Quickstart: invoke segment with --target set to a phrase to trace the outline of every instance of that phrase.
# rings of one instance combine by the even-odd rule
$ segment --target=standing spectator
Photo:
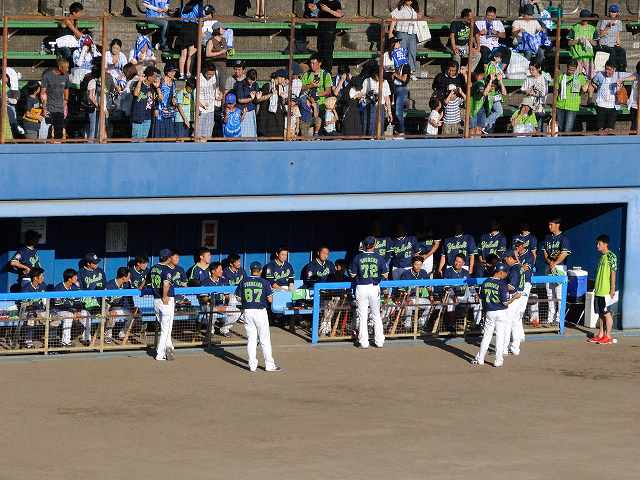
[[[243,110],[241,128],[241,136],[247,138],[253,138],[257,137],[256,108],[256,102],[260,100],[262,93],[258,90],[257,81],[257,71],[254,69],[249,69],[244,80],[236,83],[234,87],[236,95],[237,102]]]
[[[171,0],[143,0],[142,4],[145,9],[145,14],[147,18],[147,22],[157,25],[159,28],[159,43],[158,48],[161,50],[168,50],[167,34],[169,26],[169,22],[166,18],[170,6]]]
[[[43,114],[43,109],[40,100],[40,92],[41,90],[40,83],[36,81],[29,81],[25,88],[24,93],[25,93],[22,105],[24,113],[22,117],[22,125],[24,132],[25,139],[37,140],[39,138],[39,134],[41,123],[46,120]]]
[[[311,102],[316,104],[317,108],[314,112],[315,117],[315,121],[319,124],[324,113],[326,98],[332,96],[332,88],[333,82],[330,74],[325,69],[321,68],[322,64],[319,56],[314,54],[309,58],[309,70],[301,76],[302,87],[301,94],[311,97]]]
[[[613,252],[609,250],[609,239],[608,235],[599,235],[596,240],[596,248],[601,255],[596,272],[594,290],[594,305],[596,312],[599,316],[599,329],[597,334],[588,341],[592,343],[607,344],[614,343],[611,336],[613,327],[613,317],[609,307],[617,302],[616,295],[616,280],[618,267],[617,256]]]
[[[465,94],[460,87],[456,87],[454,84],[450,84],[448,88],[448,94],[444,99],[443,135],[456,136],[458,135],[462,124],[462,119],[460,109],[465,99]]]
[[[431,110],[428,121],[426,131],[427,136],[438,136],[439,130],[443,124],[443,115],[444,117],[442,101],[436,96],[432,96],[429,102],[429,105]]]
[[[476,42],[480,47],[481,61],[483,65],[487,64],[496,52],[501,51],[504,55],[506,52],[506,48],[500,44],[500,39],[506,38],[505,28],[501,21],[496,19],[497,15],[497,11],[495,7],[489,5],[486,10],[484,19],[475,21],[475,32]]]
[[[214,129],[216,121],[216,116],[221,114],[222,94],[220,90],[221,84],[217,72],[217,68],[214,62],[207,61],[203,72],[201,72],[199,97],[200,95],[200,114],[198,130],[195,134],[197,138],[201,137],[206,138],[213,136]]]
[[[143,76],[137,80],[132,96],[131,118],[132,124],[132,138],[144,139],[149,137],[152,119],[155,111],[156,106],[162,98],[162,93],[160,89],[160,80],[158,76],[160,72],[155,67],[149,66],[145,68]]]
[[[475,241],[471,235],[465,233],[462,225],[458,224],[454,227],[456,232],[454,236],[445,239],[443,243],[443,251],[440,259],[440,263],[438,269],[439,274],[442,275],[445,265],[453,266],[456,255],[461,255],[464,260],[463,265],[468,272],[473,273],[475,262],[475,255],[477,252]]]
[[[177,111],[174,118],[177,138],[187,138],[191,136],[191,129],[194,123],[195,93],[196,83],[195,79],[192,77],[186,80],[183,88],[177,90],[176,95],[176,103]]]
[[[445,98],[449,92],[449,85],[452,84],[466,92],[466,80],[464,75],[460,73],[459,64],[451,59],[447,64],[445,71],[437,74],[432,84],[433,93],[440,98]]]
[[[269,283],[273,290],[292,290],[295,278],[294,269],[288,261],[288,249],[281,247],[276,250],[273,260],[265,265],[263,270],[262,275]]]
[[[220,85],[224,85],[224,92],[225,94],[229,92],[235,88],[236,83],[243,81],[246,77],[245,65],[243,61],[237,60],[232,64],[233,74],[225,79],[224,82],[220,82]]]
[[[122,51],[122,42],[119,38],[114,38],[110,43],[110,47],[105,55],[106,69],[109,71],[114,70],[112,69],[123,71],[124,67],[127,63],[127,59],[126,55]]]
[[[513,129],[514,133],[533,133],[538,126],[538,120],[533,110],[533,99],[527,96],[522,99],[520,107],[512,114],[510,122]]]
[[[475,136],[480,135],[485,124],[486,116],[485,106],[486,100],[484,93],[486,87],[484,70],[480,70],[472,72],[471,77],[472,86],[470,92],[470,112],[469,121],[470,135]]]
[[[182,21],[179,25],[180,29],[179,44],[181,51],[179,62],[180,79],[191,77],[191,68],[192,60],[197,51],[198,46],[197,43],[198,19],[204,16],[203,0],[189,0],[181,7],[180,17]]]
[[[284,134],[285,128],[285,119],[287,115],[285,107],[285,103],[287,99],[285,95],[284,83],[289,75],[285,69],[280,69],[272,74],[270,82],[264,84],[261,91],[261,96],[259,100],[259,109],[256,116],[257,122],[257,130],[258,136],[265,137],[280,137]]]
[[[471,9],[465,8],[461,11],[460,20],[454,20],[450,25],[450,32],[448,45],[448,49],[452,55],[452,60],[461,65],[464,58],[469,58],[470,46],[470,42],[472,38],[470,21],[471,15]],[[472,71],[475,70],[475,66],[471,64]]]
[[[616,95],[619,89],[624,89],[623,80],[634,74],[620,73],[616,72],[614,64],[609,60],[605,66],[605,71],[597,73],[593,78],[588,91],[596,93],[597,129],[602,134],[613,134],[616,126],[617,112],[620,107],[617,103],[617,99]]]
[[[325,107],[325,111],[323,120],[324,130],[325,135],[330,136],[334,136],[338,134],[337,130],[338,114],[336,110],[336,97],[328,97],[326,101]]]
[[[610,54],[609,61],[615,65],[617,71],[622,72],[626,72],[627,64],[626,51],[621,46],[620,34],[623,29],[623,24],[620,18],[620,5],[615,3],[608,7],[609,18],[601,20],[597,23],[598,45],[598,50],[609,53]]]
[[[319,22],[317,32],[317,44],[318,54],[324,67],[330,71],[333,64],[333,53],[335,44],[336,30],[336,19],[343,17],[342,6],[339,0],[320,0],[319,5],[319,13],[318,17],[321,19],[331,19],[335,21],[325,21]]]
[[[164,67],[164,75],[160,83],[159,89],[161,94],[158,104],[158,109],[156,113],[155,122],[153,128],[153,138],[176,138],[175,120],[174,119],[177,111],[181,111],[176,106],[176,82],[175,78],[177,71],[175,64],[167,63]]]
[[[503,83],[503,75],[501,71],[496,74],[492,73],[489,76],[489,80],[486,85],[483,92],[483,98],[482,107],[479,112],[479,118],[477,123],[482,126],[481,133],[486,134],[493,132],[497,120],[503,116],[503,98],[508,94]]]
[[[396,133],[402,136],[405,134],[405,116],[406,106],[409,96],[409,89],[408,85],[410,80],[411,74],[409,65],[406,59],[401,56],[403,48],[394,48],[391,55],[394,61],[395,69],[392,75],[394,90],[394,109],[396,125]],[[399,43],[395,47],[399,47]]]
[[[250,0],[234,0],[233,16],[241,18],[248,18],[247,13],[248,9],[251,8],[251,4]]]
[[[256,12],[254,16],[255,19],[262,19],[266,20],[265,9],[265,0],[256,0]]]
[[[242,131],[242,121],[243,113],[242,109],[237,106],[235,93],[227,93],[225,99],[225,103],[223,119],[223,136],[226,138],[240,138]]]
[[[533,103],[532,109],[536,116],[538,129],[541,133],[543,130],[543,123],[545,116],[545,111],[546,99],[548,92],[547,78],[542,70],[541,64],[535,61],[530,63],[529,70],[529,74],[522,84],[521,91],[523,92],[532,99]]]
[[[532,40],[536,38],[541,38],[538,34],[544,31],[542,25],[534,16],[534,8],[532,3],[524,6],[523,12],[521,17],[513,22],[512,27],[513,46],[517,48],[529,60],[535,59],[540,64],[544,64],[545,54],[541,42]],[[532,48],[538,47],[534,52]]]
[[[572,253],[570,247],[569,239],[561,232],[561,219],[556,217],[549,220],[548,227],[550,232],[545,238],[542,245],[542,249],[546,266],[545,274],[562,276],[567,274],[566,259]],[[559,321],[558,310],[558,305],[561,299],[562,293],[562,285],[558,283],[554,284],[546,284],[547,297],[549,301],[548,306],[548,316],[547,323],[551,324]]]
[[[56,139],[62,139],[64,134],[65,126],[65,119],[67,114],[70,84],[69,75],[69,61],[62,57],[57,58],[57,68],[44,71],[42,79],[42,85],[40,93],[43,115],[52,127],[52,136]]]
[[[138,80],[137,67],[131,63],[127,63],[123,70],[125,85],[121,93],[115,109],[109,116],[109,136],[112,138],[131,138],[131,115],[133,99],[133,91]]]
[[[582,9],[579,14],[580,22],[571,26],[567,35],[569,42],[571,58],[578,62],[577,72],[585,74],[590,79],[593,75],[594,46],[596,45],[597,32],[595,27],[589,23],[589,19],[592,15],[588,9]]]
[[[409,65],[411,70],[412,79],[415,80],[415,76],[418,70],[417,57],[417,34],[418,28],[417,21],[421,17],[417,0],[399,0],[397,6],[391,13],[392,20],[389,29],[389,37],[393,36],[395,31],[395,37],[399,39],[403,48],[406,48],[408,52]]]
[[[228,47],[224,35],[224,25],[218,22],[214,26],[212,33],[212,37],[207,41],[205,51],[205,56],[208,62],[213,62],[218,75],[219,84],[222,85],[225,83],[227,75],[226,70],[226,63]]]
[[[559,132],[572,132],[574,129],[576,117],[580,109],[581,103],[581,96],[588,91],[589,82],[584,74],[577,72],[578,61],[574,59],[570,59],[567,65],[567,71],[556,79],[555,90],[557,110],[557,124]]]
[[[365,80],[363,84],[363,88],[365,93],[366,105],[366,114],[365,129],[368,124],[367,132],[369,136],[373,137],[377,135],[377,126],[376,113],[378,113],[378,117],[381,124],[381,132],[385,131],[385,119],[390,122],[392,118],[390,94],[391,96],[391,92],[387,81],[383,79],[382,90],[382,99],[379,98],[379,88],[378,75],[379,73],[377,68],[372,68],[370,74]]]
[[[637,131],[638,126],[637,123],[638,99],[638,96],[640,84],[640,61],[636,65],[635,73],[632,74],[633,80],[631,92],[628,103],[628,106],[630,110],[631,120],[631,129]]]
[[[361,110],[361,102],[364,98],[365,94],[363,86],[364,82],[362,76],[356,76],[348,89],[348,99],[344,108],[342,116],[342,134],[346,136],[358,136],[363,135],[363,126]]]
[[[24,244],[15,252],[9,263],[14,272],[17,272],[18,276],[17,284],[21,286],[29,282],[30,281],[29,274],[32,269],[37,268],[41,268],[38,252],[36,248],[41,238],[41,234],[33,230],[28,230],[25,234]]]

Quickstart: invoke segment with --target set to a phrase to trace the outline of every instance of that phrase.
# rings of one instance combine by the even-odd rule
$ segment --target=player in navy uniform
[[[288,250],[282,246],[276,250],[274,260],[266,264],[263,271],[263,278],[269,281],[272,289],[277,290],[277,289],[288,290],[293,286],[294,280],[294,269],[288,261]]]
[[[109,344],[113,343],[113,339],[112,332],[115,322],[124,322],[125,324],[118,334],[120,339],[125,338],[127,332],[128,332],[133,321],[134,311],[134,304],[132,296],[116,296],[114,297],[107,297],[106,300],[108,307],[108,315],[105,327],[105,337],[104,342]],[[126,267],[119,267],[116,273],[116,278],[107,282],[105,290],[110,290],[131,289],[131,282],[130,284],[131,277],[130,270]]]
[[[58,317],[62,319],[62,333],[61,344],[64,348],[72,346],[71,337],[71,331],[74,320],[86,319],[88,315],[80,298],[65,298],[63,299],[55,299],[53,302],[53,316]],[[63,273],[63,282],[58,283],[54,288],[54,291],[67,292],[80,290],[77,284],[78,280],[78,272],[73,269],[66,269]]]
[[[358,340],[360,348],[369,348],[368,318],[370,311],[374,326],[375,344],[379,349],[383,347],[385,338],[380,309],[380,281],[388,277],[388,270],[385,259],[374,251],[375,243],[375,237],[370,236],[364,239],[363,245],[366,251],[356,255],[351,264],[350,273],[355,280],[356,285],[357,321]]]
[[[156,360],[160,361],[169,360],[174,360],[175,356],[171,336],[175,311],[175,300],[174,283],[176,268],[179,262],[179,255],[175,252],[169,249],[162,249],[159,254],[159,264],[153,266],[150,272],[150,279],[154,297],[154,311],[157,319],[160,325],[160,334],[156,350]]]
[[[524,250],[531,253],[533,258],[533,263],[530,265],[535,265],[537,260],[537,256],[538,242],[536,237],[531,233],[529,224],[523,222],[520,226],[520,233],[513,236],[512,243],[512,249],[516,249],[516,242],[518,241],[522,242],[524,246]]]
[[[329,255],[329,248],[326,246],[321,246],[316,252],[313,260],[303,267],[301,274],[301,279],[303,282],[303,288],[312,289],[316,282],[329,282],[334,280],[336,270],[334,264],[328,259]]]
[[[232,253],[227,257],[226,262],[226,266],[223,270],[223,275],[228,284],[234,286],[239,284],[241,280],[246,276],[245,272],[241,265],[241,260],[239,255]]]
[[[464,316],[468,311],[466,308],[473,308],[475,324],[479,324],[481,317],[481,309],[475,287],[471,286],[456,286],[449,289],[449,300],[447,303],[447,316],[451,328],[455,328],[455,321],[457,305],[461,304],[466,306]],[[470,272],[465,267],[465,256],[461,253],[456,255],[452,266],[447,266],[442,275],[444,279],[466,279],[470,277]]]
[[[510,353],[516,356],[520,354],[520,343],[524,341],[525,335],[522,320],[527,304],[528,297],[525,293],[525,271],[523,267],[519,262],[516,251],[510,250],[505,253],[504,261],[509,268],[507,279],[508,292],[512,295],[516,293],[520,295],[518,299],[510,304],[507,313],[507,324],[505,330],[504,354],[507,355]]]
[[[421,305],[428,305],[430,302],[430,292],[428,287],[422,286],[411,288],[409,293],[414,293],[407,302],[410,306],[406,308],[404,327],[408,329],[412,326],[412,320],[416,309],[419,309]],[[429,275],[423,268],[423,261],[421,256],[414,256],[412,259],[412,267],[408,270],[404,270],[399,280],[424,280],[429,279]],[[423,315],[419,320],[422,326],[427,319]]]
[[[435,238],[434,232],[430,229],[426,233],[424,241],[419,242],[419,252],[422,257],[423,261],[422,269],[426,271],[430,278],[434,269],[434,257],[441,244],[441,240],[439,238]]]
[[[225,337],[230,337],[230,327],[240,318],[240,311],[236,309],[230,310],[225,307],[225,300],[229,296],[221,293],[215,293],[207,296],[207,300],[210,312],[212,311],[213,319],[218,321],[220,325],[220,334]],[[209,265],[209,277],[201,286],[219,287],[229,285],[223,275],[223,265],[219,262],[214,262]],[[211,328],[212,333],[216,322],[212,322]]]
[[[491,223],[490,232],[481,236],[478,254],[480,267],[479,272],[480,276],[490,276],[488,273],[487,266],[488,262],[487,258],[491,253],[501,258],[507,248],[507,241],[505,236],[500,232],[499,225],[495,221]]]
[[[546,265],[545,275],[567,275],[566,260],[571,253],[569,240],[561,231],[561,218],[554,218],[549,221],[548,225],[550,233],[545,238],[542,245],[543,254]],[[546,284],[547,297],[549,301],[548,306],[548,315],[547,324],[558,322],[558,305],[560,301],[562,292],[562,284],[551,284]]]
[[[472,363],[476,365],[483,365],[485,360],[486,355],[492,339],[494,331],[496,332],[496,357],[494,363],[495,368],[503,366],[503,357],[505,338],[505,331],[507,323],[507,311],[509,304],[519,298],[519,294],[515,294],[510,299],[508,292],[507,285],[504,280],[507,276],[508,272],[508,267],[502,263],[496,264],[494,275],[482,284],[480,292],[485,319],[482,342],[478,353]]]
[[[147,281],[147,278],[149,274],[148,263],[149,261],[147,257],[141,256],[137,256],[127,264],[130,271],[131,277],[131,287],[137,289],[143,289]]]
[[[514,244],[514,249],[517,255],[519,262],[523,267],[525,276],[525,284],[524,293],[527,298],[527,303],[525,303],[525,312],[527,308],[529,308],[530,314],[530,321],[532,325],[539,325],[537,294],[532,293],[532,277],[536,270],[535,263],[535,258],[534,251],[526,249],[526,245],[522,239],[515,239]],[[532,299],[531,304],[528,304],[529,299]]]
[[[24,315],[25,331],[25,338],[24,347],[30,349],[34,347],[33,342],[33,334],[35,323],[35,318],[41,315],[45,310],[45,305],[42,299],[30,299],[22,301],[20,307]],[[29,282],[21,284],[21,293],[38,293],[46,291],[44,283],[45,279],[43,268],[34,267],[29,270]]]
[[[26,284],[30,282],[29,272],[33,268],[41,268],[39,260],[38,252],[36,248],[41,238],[40,234],[32,230],[28,230],[25,234],[25,240],[24,245],[19,248],[14,254],[10,261],[10,266],[16,270],[18,274],[18,285],[21,287],[23,283]]]
[[[394,280],[400,279],[404,271],[411,269],[412,259],[416,253],[420,250],[419,244],[414,235],[406,236],[404,226],[399,226],[398,231],[399,235],[391,241],[392,256],[391,260],[392,276]]]
[[[200,248],[195,256],[196,263],[189,268],[187,272],[188,284],[191,286],[199,286],[204,284],[210,276],[209,271],[209,266],[211,262],[211,250],[205,247]]]
[[[445,265],[453,265],[456,255],[461,254],[465,260],[465,268],[472,274],[474,270],[476,247],[475,241],[471,235],[465,234],[462,227],[459,223],[455,228],[456,232],[455,236],[446,238],[443,243],[443,249],[438,270],[439,274],[442,275],[444,270]]]
[[[98,266],[101,260],[96,254],[91,252],[85,255],[78,273],[78,279],[80,290],[104,290],[107,280],[103,269]],[[101,304],[96,297],[85,298],[85,308],[93,315],[101,313]],[[85,346],[91,344],[91,314],[85,320],[85,328],[83,342]]]
[[[266,372],[280,371],[273,358],[272,353],[267,306],[272,300],[272,290],[270,281],[260,277],[263,267],[257,262],[253,262],[250,266],[251,276],[242,280],[237,287],[235,293],[240,299],[248,341],[247,346],[249,370],[255,372],[258,366],[257,353],[257,344],[259,340],[263,354]]]

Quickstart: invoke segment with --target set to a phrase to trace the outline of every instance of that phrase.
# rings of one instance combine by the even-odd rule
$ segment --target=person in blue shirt
[[[303,282],[303,287],[309,289],[313,289],[315,282],[329,282],[334,281],[335,274],[336,272],[334,264],[328,258],[330,252],[328,246],[322,246],[316,251],[315,258],[304,267],[303,267],[300,278]]]
[[[36,318],[41,316],[46,309],[43,299],[39,298],[34,298],[21,301],[20,305],[21,315],[21,322],[24,322],[25,330],[25,338],[23,346],[28,349],[34,348],[33,339],[33,333],[36,322]],[[29,273],[29,282],[21,284],[21,293],[27,293],[36,294],[46,291],[44,269],[37,267],[32,267]]]
[[[542,249],[546,266],[545,275],[566,275],[567,271],[566,260],[571,253],[571,249],[569,239],[561,232],[561,219],[557,217],[549,220],[548,226],[550,233],[545,237],[542,245]],[[561,299],[562,291],[562,284],[556,283],[547,283],[546,286],[547,297],[549,301],[548,306],[548,317],[546,323],[549,325],[559,321],[558,314],[558,306]]]
[[[182,3],[182,7],[180,13],[180,18],[178,42],[181,52],[179,62],[180,79],[184,79],[191,76],[191,66],[193,58],[197,52],[198,19],[204,16],[204,9],[203,0],[188,0]]]
[[[369,348],[368,318],[370,312],[373,321],[375,346],[379,348],[383,347],[385,339],[380,308],[380,289],[379,284],[382,279],[386,279],[388,275],[387,263],[383,257],[374,252],[375,240],[374,236],[369,236],[362,241],[365,251],[356,255],[351,264],[350,273],[356,284],[355,293],[357,308],[357,323],[358,341],[360,348]]]
[[[175,312],[175,295],[174,288],[176,267],[178,266],[180,257],[177,252],[168,249],[164,249],[159,252],[159,258],[160,262],[151,268],[150,275],[150,280],[154,298],[154,311],[157,319],[160,325],[160,334],[156,349],[156,360],[160,361],[169,360],[174,360],[175,356],[171,335]]]
[[[188,285],[196,287],[199,286],[204,285],[210,276],[209,271],[209,266],[211,262],[211,252],[209,248],[203,247],[199,249],[194,257],[196,263],[189,268],[187,272]]]
[[[149,272],[148,265],[149,261],[148,257],[144,256],[137,256],[127,264],[130,271],[131,277],[131,287],[133,288],[142,290],[145,286]]]
[[[514,240],[514,249],[518,257],[519,262],[523,266],[525,277],[525,285],[524,292],[528,298],[532,299],[531,303],[524,306],[529,309],[529,317],[532,325],[539,325],[539,320],[537,294],[532,293],[532,276],[536,271],[534,251],[526,248],[526,243],[519,239]]]
[[[522,242],[524,246],[524,250],[531,253],[533,257],[533,261],[532,265],[535,265],[537,258],[538,243],[537,239],[533,233],[531,233],[529,223],[522,223],[520,226],[520,233],[513,236],[511,248],[516,249],[516,242],[518,241]]]
[[[167,35],[169,22],[167,19],[171,0],[143,0],[142,4],[145,9],[145,14],[147,18],[147,22],[154,24],[160,27],[159,32],[159,49],[164,50],[168,50]]]
[[[456,256],[459,254],[463,255],[465,259],[465,267],[471,274],[474,271],[475,255],[477,253],[475,241],[471,235],[465,233],[461,225],[457,224],[455,228],[456,234],[452,237],[446,238],[443,243],[443,249],[438,270],[439,274],[442,275],[445,265],[453,265]]]
[[[428,287],[424,286],[418,286],[409,289],[410,298],[407,302],[410,306],[407,307],[404,321],[404,327],[409,331],[413,324],[413,318],[416,311],[420,309],[420,306],[429,305],[430,301],[431,293]],[[411,268],[407,270],[403,270],[400,280],[413,280],[413,281],[429,279],[429,275],[423,268],[423,261],[421,256],[414,256],[412,259],[412,264]],[[427,320],[427,316],[429,309],[425,308],[422,314],[418,321],[421,328]]]
[[[119,338],[122,339],[128,338],[133,320],[134,308],[133,298],[130,296],[115,296],[106,298],[108,309],[107,319],[105,323],[104,339],[104,343],[110,344],[113,343],[113,327],[116,322],[124,322],[125,324],[119,333]],[[131,277],[130,270],[126,267],[119,267],[115,278],[107,282],[105,290],[110,290],[131,289]]]
[[[394,280],[400,279],[403,272],[410,269],[412,259],[419,250],[419,244],[414,235],[406,236],[405,231],[403,226],[398,227],[399,235],[391,241],[392,259],[391,257],[392,275]]]
[[[491,225],[489,233],[484,234],[481,236],[478,253],[479,258],[478,258],[480,266],[479,273],[482,275],[486,268],[488,255],[493,254],[501,257],[507,248],[507,241],[505,236],[500,231],[499,225],[494,221]]]
[[[277,290],[288,290],[292,289],[295,277],[294,274],[294,269],[288,261],[288,250],[283,247],[279,247],[276,251],[273,260],[264,266],[263,274],[263,278],[269,281],[272,289]]]
[[[495,269],[493,276],[485,281],[481,286],[480,295],[485,316],[482,342],[478,353],[472,362],[475,365],[484,365],[485,358],[493,336],[494,330],[496,334],[496,351],[494,367],[501,367],[503,364],[503,358],[505,338],[505,332],[508,320],[507,315],[507,310],[510,304],[520,298],[520,294],[516,293],[510,298],[505,280],[508,274],[508,267],[503,263],[497,263]]]
[[[230,92],[225,95],[225,103],[223,117],[223,136],[226,138],[237,138],[241,137],[242,131],[242,124],[243,112],[241,108],[236,104],[237,98],[235,93]]]
[[[457,315],[461,312],[462,317],[465,319],[469,309],[473,310],[474,319],[477,325],[480,323],[481,315],[481,308],[475,287],[471,286],[456,286],[452,288],[444,289],[449,293],[449,297],[447,301],[447,314],[448,326],[450,331],[457,331]],[[465,268],[465,256],[457,253],[452,266],[447,266],[442,275],[444,279],[466,279],[471,276],[470,272]]]
[[[265,371],[270,372],[282,371],[275,362],[272,355],[267,307],[272,302],[272,289],[269,281],[261,277],[262,267],[259,262],[253,262],[250,266],[250,276],[243,279],[236,288],[235,295],[240,298],[241,305],[248,342],[247,347],[249,371],[255,372],[258,366],[257,353],[257,343],[260,342],[265,364]]]
[[[509,268],[507,279],[507,286],[510,294],[520,294],[520,297],[515,301],[511,303],[507,311],[507,324],[505,330],[505,334],[504,355],[512,354],[516,356],[520,354],[520,343],[524,341],[525,335],[522,319],[525,312],[528,300],[528,296],[525,292],[526,279],[524,266],[519,262],[517,252],[513,250],[505,252],[504,261]]]
[[[37,232],[29,229],[25,234],[25,238],[24,245],[19,248],[14,254],[10,261],[10,265],[18,274],[18,285],[21,287],[23,283],[26,284],[31,281],[29,275],[31,268],[41,268],[38,252],[36,248],[42,236]]]
[[[84,308],[84,304],[80,298],[66,298],[62,299],[55,299],[53,302],[53,317],[59,317],[62,321],[62,327],[61,346],[68,347],[72,346],[71,337],[71,331],[74,320],[86,319],[88,313]],[[54,287],[54,291],[66,292],[79,291],[78,282],[78,272],[73,269],[65,269],[63,273],[63,281],[59,283]]]
[[[235,295],[226,295],[222,293],[213,293],[207,296],[208,307],[212,315],[212,320],[218,320],[220,334],[224,337],[231,337],[230,330],[233,325],[240,318],[240,311],[236,308],[225,308],[225,303],[232,296],[235,300]],[[223,267],[221,262],[214,262],[209,265],[209,276],[207,281],[203,282],[202,286],[219,287],[230,285],[223,275]],[[214,332],[216,321],[211,321],[211,332]],[[238,304],[234,300],[234,307]]]
[[[101,260],[95,253],[91,252],[85,255],[78,273],[78,283],[81,290],[104,290],[107,281],[105,273],[103,269],[98,266]],[[92,317],[101,313],[101,305],[102,299],[98,299],[94,297],[85,298],[85,306],[90,315],[85,320],[85,329],[82,343],[86,346],[90,345],[91,341],[91,331]]]
[[[241,259],[239,255],[235,253],[231,253],[225,261],[226,265],[223,270],[223,276],[226,281],[228,285],[238,285],[245,276],[246,275],[244,270],[242,267]]]
[[[261,99],[262,95],[258,88],[257,79],[257,71],[249,68],[244,79],[236,82],[234,86],[237,102],[243,110],[241,121],[241,137],[254,138],[257,136],[256,110],[256,103]]]

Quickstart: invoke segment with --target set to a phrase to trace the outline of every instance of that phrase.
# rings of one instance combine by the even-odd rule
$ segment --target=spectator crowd
[[[411,104],[412,83],[426,77],[416,56],[418,46],[431,38],[427,21],[420,13],[417,0],[401,0],[393,10],[383,46],[383,65],[371,60],[353,70],[345,64],[333,67],[336,21],[344,15],[339,0],[305,2],[301,17],[326,19],[318,25],[317,50],[305,64],[293,63],[292,69],[278,69],[264,80],[241,60],[233,60],[234,32],[216,18],[215,8],[198,0],[188,0],[174,14],[180,20],[169,23],[171,0],[144,0],[148,24],[138,24],[138,36],[131,48],[115,37],[107,46],[97,46],[90,31],[77,27],[84,9],[80,2],[71,4],[56,42],[56,66],[44,72],[41,81],[29,81],[19,90],[16,70],[7,68],[9,92],[5,138],[47,139],[96,139],[100,133],[100,103],[104,97],[104,134],[110,138],[275,138],[391,135],[400,139],[407,131],[407,113]],[[474,19],[470,9],[464,9],[451,25],[447,46],[451,58],[433,80],[426,123],[421,136],[460,136],[467,118],[471,136],[508,132],[519,134],[573,132],[583,105],[594,105],[596,129],[601,133],[614,133],[620,111],[629,109],[632,129],[636,129],[638,83],[640,79],[640,62],[633,72],[627,72],[626,52],[621,45],[622,24],[619,4],[609,4],[607,17],[594,22],[592,11],[581,10],[579,21],[568,28],[569,61],[556,78],[552,78],[555,57],[553,8],[540,11],[539,2],[522,2],[521,16],[513,22],[509,33],[492,6],[487,7],[483,18]],[[310,53],[303,29],[297,32],[293,43],[296,53]],[[178,60],[160,63],[160,51],[178,50]],[[236,2],[234,14],[246,17],[247,2]],[[550,104],[556,103],[557,131],[552,131]],[[517,92],[508,92],[506,79],[522,81]],[[198,79],[195,57],[202,48],[202,62]],[[264,4],[257,3],[256,18],[265,17]],[[198,21],[202,19],[202,44],[198,45]],[[509,107],[509,97],[518,98],[515,108]],[[107,74],[102,80],[102,64]]]

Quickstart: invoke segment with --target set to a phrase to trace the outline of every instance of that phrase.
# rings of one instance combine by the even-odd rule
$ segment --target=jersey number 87
[[[244,298],[247,303],[260,302],[260,301],[262,294],[262,289],[246,288],[244,290]]]

